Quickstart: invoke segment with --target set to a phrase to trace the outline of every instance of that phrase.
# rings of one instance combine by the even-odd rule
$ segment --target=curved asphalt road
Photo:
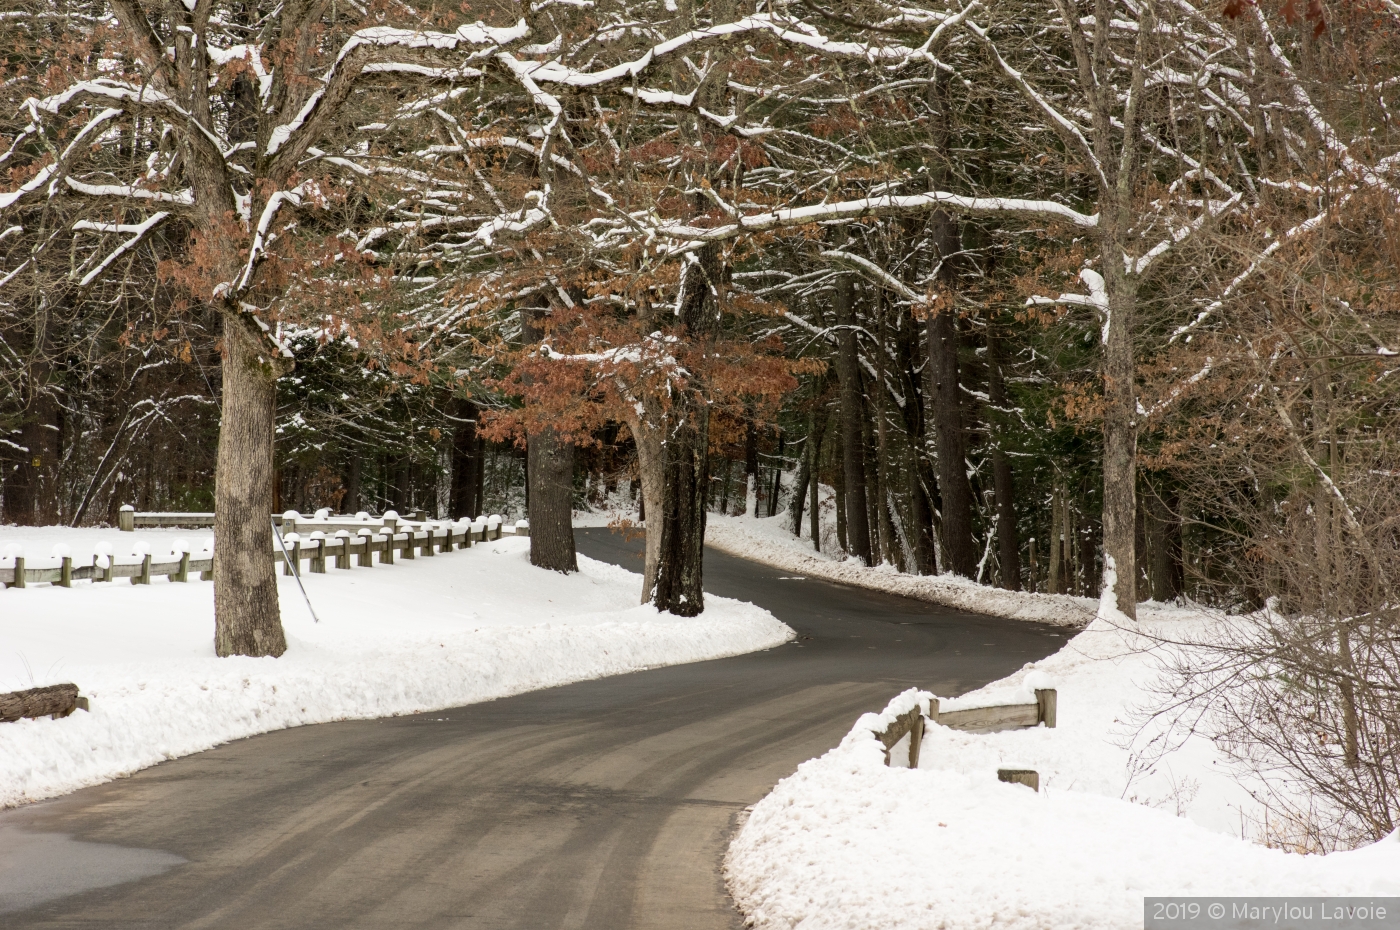
[[[892,695],[912,684],[953,695],[998,678],[1057,649],[1068,635],[1062,630],[946,610],[923,602],[792,576],[711,550],[706,552],[706,591],[760,603],[799,632],[798,641],[762,653],[611,677],[436,713],[305,727],[245,739],[58,799],[0,814],[0,927],[18,928],[368,928],[600,928],[737,928],[741,924],[725,892],[719,866],[736,816],[803,761],[835,745],[861,712],[880,709]],[[606,530],[579,530],[581,552],[640,569],[640,543],[628,545]]]

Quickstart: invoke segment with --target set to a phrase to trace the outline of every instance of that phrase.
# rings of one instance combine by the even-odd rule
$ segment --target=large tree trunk
[[[566,573],[578,571],[572,524],[572,485],[574,444],[560,441],[553,429],[545,429],[528,438],[527,454],[528,458],[530,545],[530,557],[532,565]]]
[[[661,514],[658,565],[653,601],[657,609],[681,616],[692,617],[703,613],[703,546],[706,520],[705,493],[708,483],[708,410],[703,399],[686,396],[674,405],[671,412],[674,419],[666,442],[663,499],[664,509]]]
[[[469,401],[460,401],[457,408],[458,423],[454,431],[452,454],[452,484],[449,508],[451,515],[456,518],[470,518],[478,515],[475,505],[475,469],[478,461],[477,450],[477,407]]]
[[[862,434],[864,411],[860,382],[857,340],[855,330],[853,284],[850,275],[842,274],[837,278],[834,308],[836,323],[839,329],[837,363],[841,427],[845,517],[844,526],[844,542],[846,551],[857,556],[870,566],[873,562],[866,493],[864,452]]]
[[[1104,381],[1103,540],[1105,580],[1112,574],[1118,610],[1131,619],[1136,619],[1136,458],[1137,436],[1134,358],[1132,340],[1132,327],[1136,298],[1135,284],[1122,267],[1122,250],[1110,236],[1103,249],[1103,262],[1108,307],[1103,350],[1103,377]]]
[[[989,370],[989,399],[994,428],[993,445],[993,474],[998,536],[1001,587],[1010,590],[1020,590],[1021,586],[1018,538],[1012,467],[1006,448],[1010,432],[1010,417],[1002,368],[1003,361],[1000,337],[990,330],[987,338]]]
[[[683,390],[676,391],[669,415],[664,454],[665,460],[659,560],[653,602],[658,609],[682,616],[696,616],[704,611],[703,576],[703,550],[707,512],[705,507],[709,480],[708,453],[709,404],[701,376],[693,372]],[[718,245],[711,243],[701,249],[698,263],[688,266],[678,304],[683,340],[705,344],[717,329],[720,312],[719,300],[726,283]]]
[[[628,425],[633,435],[638,457],[638,467],[641,496],[640,509],[642,521],[646,524],[645,553],[641,604],[652,601],[660,560],[661,532],[665,478],[664,417],[655,401],[643,401],[641,414],[629,409]]]
[[[928,393],[932,407],[941,503],[943,553],[946,568],[971,579],[976,573],[978,557],[972,527],[972,493],[966,470],[966,454],[961,407],[957,338],[954,313],[950,307],[928,318],[928,333],[930,385]]]
[[[530,557],[533,565],[565,573],[577,571],[572,522],[573,445],[562,441],[553,427],[546,426],[527,436],[526,477],[527,504],[530,526]],[[542,301],[541,305],[522,310],[522,338],[528,344],[538,343],[545,338],[544,322],[549,312],[548,304]]]
[[[281,621],[274,562],[274,546],[270,519],[273,507],[273,457],[275,422],[276,380],[287,363],[274,357],[272,347],[236,313],[224,313],[222,413],[216,464],[214,579],[215,611],[215,647],[217,655],[280,656],[287,648]]]

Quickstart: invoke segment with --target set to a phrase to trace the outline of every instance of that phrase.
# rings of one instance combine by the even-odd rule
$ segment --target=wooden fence
[[[917,768],[925,729],[928,722],[936,723],[952,729],[978,733],[996,732],[1002,730],[1035,727],[1043,723],[1051,729],[1057,725],[1057,691],[1053,689],[1036,689],[1036,703],[964,708],[940,713],[939,700],[931,697],[929,714],[925,716],[918,705],[900,715],[885,730],[874,733],[883,745],[886,765],[891,765],[891,751],[905,736],[909,736],[908,762],[910,768]],[[1000,779],[1030,785],[1038,791],[1038,776],[1032,770],[999,770]]]
[[[507,528],[497,516],[470,522],[424,521],[418,525],[392,517],[366,521],[348,517],[319,520],[286,514],[281,518],[284,549],[274,540],[271,558],[283,567],[283,574],[301,573],[304,561],[311,573],[325,573],[328,563],[339,569],[351,569],[353,560],[360,567],[372,566],[376,555],[380,564],[393,564],[396,558],[413,559],[470,547],[474,543],[498,539],[505,535],[529,536],[528,525],[522,522]],[[16,556],[11,567],[0,566],[0,582],[10,588],[45,582],[69,588],[76,579],[107,583],[117,578],[130,578],[132,584],[150,584],[152,577],[163,576],[174,582],[188,582],[193,572],[202,580],[213,580],[213,552],[195,559],[188,552],[158,563],[146,552],[139,563],[118,564],[112,556],[94,555],[91,565],[74,565],[71,556],[62,556],[60,567],[26,568],[24,556]]]

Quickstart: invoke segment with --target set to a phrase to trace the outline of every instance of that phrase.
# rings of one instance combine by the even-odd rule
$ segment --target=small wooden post
[[[132,580],[133,584],[149,585],[151,582],[150,568],[151,564],[151,554],[146,552],[143,556],[141,570],[139,576],[134,576]]]
[[[916,714],[911,727],[908,757],[909,769],[918,768],[921,745],[925,725],[923,714]]]
[[[23,556],[15,556],[13,562],[13,573],[14,577],[9,586],[11,587],[22,588],[26,587],[25,572],[25,560]]]
[[[1057,689],[1035,689],[1038,723],[1044,723],[1047,728],[1055,728],[1057,719]]]
[[[179,566],[177,570],[170,580],[177,582],[188,583],[188,573],[190,558],[189,552],[183,552],[180,559]]]
[[[424,523],[425,540],[423,552],[424,556],[432,557],[435,553],[435,546],[434,529],[430,524]]]
[[[997,772],[998,780],[1005,783],[1026,785],[1038,793],[1039,787],[1039,777],[1037,772],[1033,770],[1005,769],[998,768]]]
[[[310,559],[310,573],[324,574],[326,570],[326,539],[322,537],[323,538],[311,540],[316,544],[316,548],[313,553]]]
[[[355,538],[362,544],[362,549],[357,554],[357,564],[362,567],[372,567],[373,563],[372,559],[373,553],[371,543],[371,537],[363,533]]]
[[[59,585],[63,587],[72,588],[72,558],[69,556],[62,556],[61,561],[60,578]]]
[[[130,505],[123,505],[119,510],[118,516],[119,524],[119,531],[126,532],[134,532],[134,507]]]
[[[335,537],[339,543],[335,558],[335,567],[338,569],[351,569],[350,558],[350,537],[348,532],[342,531]]]
[[[301,550],[301,542],[300,539],[293,541],[290,554],[291,563],[293,574],[298,577],[300,576],[300,561],[302,557]]]
[[[384,549],[381,558],[381,564],[385,564],[390,565],[394,564],[394,535],[393,530],[388,528],[386,520],[386,526],[387,534],[383,538]]]
[[[415,548],[414,531],[411,525],[405,527],[405,541],[403,553],[405,559],[412,560],[416,558]]]

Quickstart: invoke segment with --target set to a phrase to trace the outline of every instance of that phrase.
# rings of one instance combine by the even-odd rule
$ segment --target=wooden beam
[[[37,718],[45,716],[66,717],[78,706],[79,697],[77,685],[69,683],[0,694],[0,722],[10,722],[25,718]]]

